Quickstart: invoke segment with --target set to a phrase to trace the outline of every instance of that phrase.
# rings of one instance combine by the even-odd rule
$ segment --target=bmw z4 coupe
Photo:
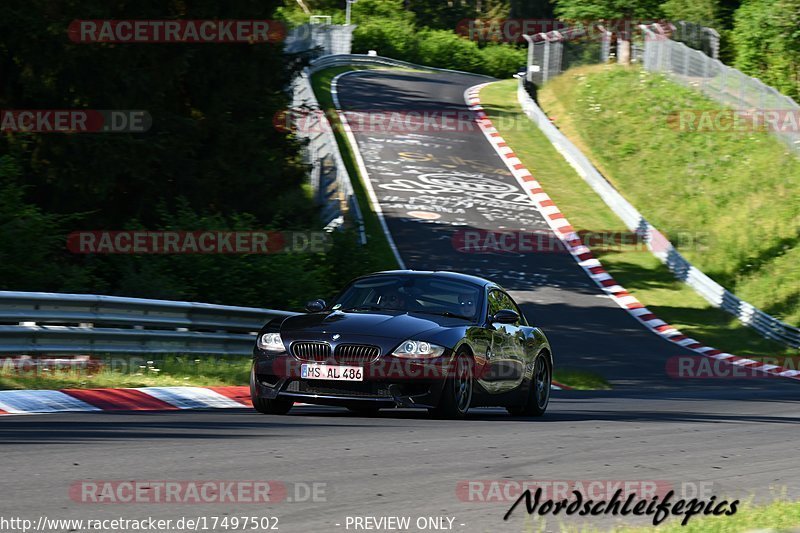
[[[530,325],[513,299],[497,284],[478,277],[451,272],[402,270],[381,272],[354,279],[330,304],[318,299],[307,304],[308,313],[269,321],[258,334],[251,374],[251,395],[254,407],[264,414],[286,414],[295,402],[342,406],[366,416],[388,407],[424,408],[440,418],[463,418],[471,407],[500,405],[516,416],[542,416],[548,406],[554,361],[549,342],[541,329]]]

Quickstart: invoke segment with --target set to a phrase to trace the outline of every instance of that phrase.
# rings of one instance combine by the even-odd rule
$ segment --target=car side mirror
[[[313,313],[323,311],[326,307],[326,302],[322,299],[318,299],[307,302],[305,308],[309,313]]]
[[[520,319],[519,314],[515,311],[508,309],[501,309],[495,313],[491,320],[492,323],[511,324],[517,323]]]

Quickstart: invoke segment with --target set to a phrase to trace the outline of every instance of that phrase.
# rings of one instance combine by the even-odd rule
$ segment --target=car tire
[[[250,383],[251,401],[256,411],[263,414],[283,415],[287,414],[295,402],[289,400],[267,399],[261,398],[257,396],[257,389],[255,381],[255,365],[251,368]]]
[[[295,402],[291,401],[274,399],[252,398],[253,407],[259,412],[263,414],[282,415],[287,414]]]
[[[507,407],[507,411],[513,416],[527,416],[536,417],[543,416],[549,403],[552,378],[552,369],[548,358],[545,354],[541,354],[536,359],[532,376],[530,382],[525,404],[520,406]]]
[[[446,419],[464,419],[471,405],[474,386],[474,370],[473,360],[466,351],[461,351],[454,357],[452,371],[445,382],[439,403],[435,408],[429,409],[429,413],[435,418]]]

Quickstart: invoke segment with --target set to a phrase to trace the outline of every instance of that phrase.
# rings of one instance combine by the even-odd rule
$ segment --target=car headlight
[[[257,338],[257,347],[260,349],[273,352],[284,351],[285,349],[282,339],[279,333],[264,333]]]
[[[392,354],[398,357],[409,358],[432,358],[441,356],[446,351],[444,347],[424,341],[412,340],[404,340]]]

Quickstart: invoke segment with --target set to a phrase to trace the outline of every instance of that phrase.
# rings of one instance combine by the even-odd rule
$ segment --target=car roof
[[[434,277],[445,279],[456,280],[469,283],[483,287],[487,285],[500,288],[497,284],[489,280],[476,276],[450,271],[395,270],[389,271],[383,271],[365,275],[358,278],[361,279],[374,276],[385,275],[400,275]]]

